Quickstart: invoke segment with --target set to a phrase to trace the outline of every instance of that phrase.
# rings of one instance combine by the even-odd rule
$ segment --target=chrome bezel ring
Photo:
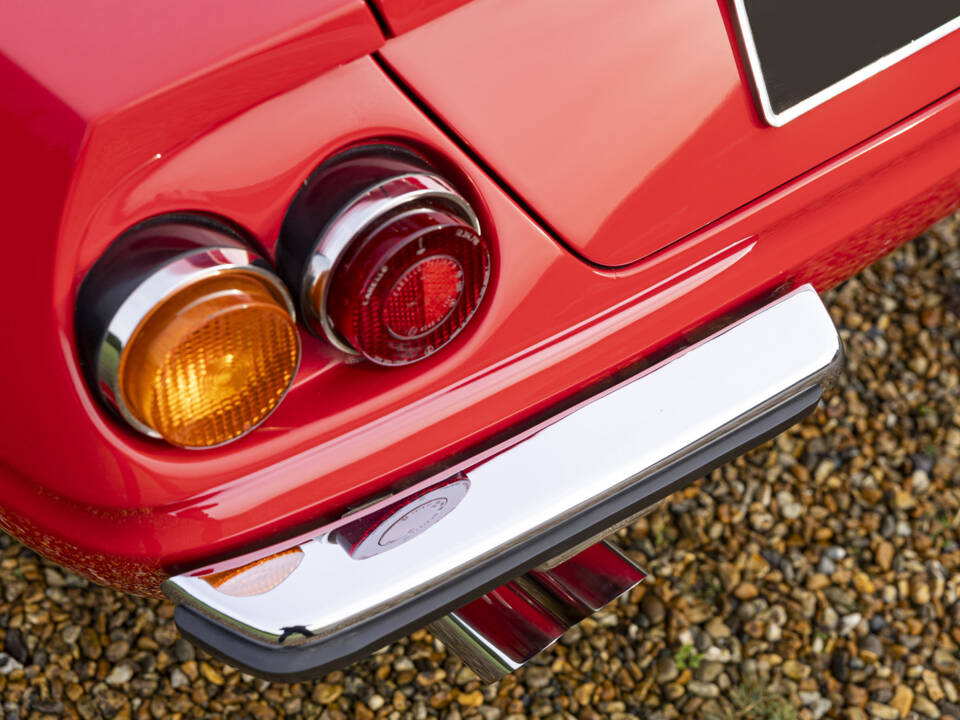
[[[137,329],[152,312],[166,300],[187,286],[227,271],[241,270],[256,275],[268,283],[273,294],[289,313],[292,320],[296,320],[295,306],[287,289],[262,258],[246,248],[236,246],[193,247],[170,258],[147,275],[128,293],[107,322],[106,330],[95,351],[95,373],[99,395],[113,407],[128,424],[141,433],[155,439],[163,439],[161,435],[138,419],[126,405],[119,387],[119,367],[121,358]],[[250,432],[266,420],[279,405],[292,385],[292,381],[272,409],[258,422],[239,435],[216,445],[188,449],[206,449],[234,441]],[[293,371],[295,377],[301,361],[301,354],[298,348],[297,361]]]
[[[362,355],[339,335],[331,322],[328,310],[330,279],[342,257],[353,241],[375,226],[415,206],[433,207],[440,206],[453,212],[471,226],[477,234],[482,235],[479,220],[467,200],[442,178],[430,172],[411,172],[386,178],[368,187],[350,201],[326,226],[311,250],[304,268],[299,301],[304,322],[314,334],[325,339],[342,352],[355,356]],[[320,289],[319,308],[314,308],[311,300],[318,285]]]

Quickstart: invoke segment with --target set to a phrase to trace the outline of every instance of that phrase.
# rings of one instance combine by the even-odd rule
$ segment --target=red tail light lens
[[[485,244],[473,228],[458,216],[444,210],[423,208],[412,210],[396,216],[353,244],[335,270],[330,282],[328,306],[333,329],[356,350],[372,362],[384,365],[402,365],[425,358],[453,339],[472,317],[485,291],[489,276],[489,254]]]
[[[464,270],[455,258],[447,255],[435,255],[419,261],[404,273],[389,292],[384,303],[383,320],[388,331],[395,337],[402,339],[414,339],[432,331],[454,310],[462,295],[464,284]]]
[[[386,366],[406,365],[427,357],[451,341],[474,316],[488,286],[492,270],[492,248],[469,201],[417,153],[389,144],[352,148],[324,163],[308,178],[292,202],[282,227],[277,248],[277,268],[299,300],[303,322],[318,336],[343,353],[361,356],[374,363]]]

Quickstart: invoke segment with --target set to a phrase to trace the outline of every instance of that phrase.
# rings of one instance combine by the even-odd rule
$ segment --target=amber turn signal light
[[[207,229],[179,226],[151,228],[150,237],[128,246],[128,263],[120,266],[112,287],[108,284],[112,273],[95,268],[101,296],[115,298],[113,311],[94,302],[98,287],[81,289],[80,307],[87,299],[104,317],[105,330],[92,358],[99,392],[135,429],[183,448],[209,448],[236,439],[258,426],[278,405],[291,385],[299,364],[300,347],[291,298],[280,281],[254,253]],[[191,241],[205,243],[218,239],[223,246],[200,245],[177,247],[184,235]],[[125,282],[122,272],[124,267],[141,268],[139,276]],[[81,317],[77,330],[82,334],[85,328]],[[157,248],[144,251],[152,239]]]
[[[204,578],[210,585],[222,593],[236,597],[248,597],[262,594],[273,589],[290,576],[303,560],[303,551],[296,547],[258,560],[238,568],[211,575]]]
[[[298,335],[291,315],[277,300],[261,277],[242,270],[229,270],[194,282],[163,300],[135,331],[120,361],[118,372],[119,387],[127,408],[138,419],[170,443],[184,447],[210,447],[241,436],[264,419],[278,404],[292,381],[298,362]]]

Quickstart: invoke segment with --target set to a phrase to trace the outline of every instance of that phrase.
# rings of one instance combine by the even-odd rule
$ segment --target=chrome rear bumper
[[[166,593],[179,604],[175,618],[183,634],[238,666],[269,678],[286,680],[315,675],[358,659],[393,639],[445,615],[498,586],[572,549],[585,547],[616,525],[729,459],[779,433],[814,409],[824,384],[842,368],[842,346],[829,315],[814,290],[806,286],[513,439],[495,455],[468,465],[463,473],[431,478],[315,531],[299,544],[304,558],[289,577],[272,590],[252,597],[230,597],[203,579],[203,569],[172,578],[164,584]]]

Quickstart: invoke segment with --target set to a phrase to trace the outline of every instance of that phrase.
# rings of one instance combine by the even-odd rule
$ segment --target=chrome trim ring
[[[305,323],[318,336],[326,339],[335,347],[345,353],[356,356],[361,354],[341,337],[332,325],[327,309],[330,279],[344,253],[354,239],[377,224],[392,218],[410,205],[439,205],[451,210],[470,225],[481,236],[479,220],[469,203],[452,186],[439,176],[429,172],[414,172],[385,179],[369,187],[347,204],[329,223],[319,237],[305,265],[301,288],[300,306]],[[310,300],[320,286],[320,307],[315,309]]]
[[[120,360],[137,329],[153,310],[174,294],[191,284],[226,271],[241,270],[254,274],[268,282],[276,298],[281,301],[294,320],[296,316],[295,307],[287,289],[262,258],[246,248],[232,246],[194,248],[175,256],[147,276],[130,292],[110,319],[104,336],[97,349],[95,361],[97,388],[101,396],[112,405],[128,424],[141,433],[155,439],[162,439],[161,435],[134,416],[127,406],[120,391],[118,375]],[[224,442],[230,442],[248,433],[261,423],[257,423],[242,434]],[[299,353],[294,375],[299,368],[300,358]],[[270,416],[269,412],[260,422]]]

